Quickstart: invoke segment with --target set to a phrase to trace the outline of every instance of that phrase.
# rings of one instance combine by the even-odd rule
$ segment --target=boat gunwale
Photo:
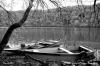
[[[58,55],[59,56],[64,55],[62,56],[67,55],[67,56],[70,55],[70,56],[73,55],[71,56],[76,55],[74,56],[79,55],[82,53],[75,53],[71,54],[65,53],[45,53],[41,52],[43,53],[39,52],[35,52],[29,51],[17,50],[5,50],[3,51],[8,51],[20,54],[34,54],[47,55]],[[85,52],[88,54],[95,53],[93,52]]]

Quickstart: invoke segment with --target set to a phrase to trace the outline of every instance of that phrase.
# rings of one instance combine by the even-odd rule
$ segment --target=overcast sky
[[[11,9],[10,4],[11,6],[10,2],[11,4],[11,0],[6,0],[5,3],[6,1],[7,8],[5,9],[9,10],[15,10],[13,11],[22,10],[26,8],[25,4],[24,6],[22,5],[26,3],[23,1],[25,0],[14,0],[13,3],[14,3],[12,9]],[[62,1],[63,0],[59,0],[57,1],[61,1],[62,7],[63,6],[73,6],[77,5],[77,4],[76,0],[66,0]],[[95,0],[81,0],[84,2],[81,2],[85,5],[93,5],[93,1]],[[53,4],[48,1],[50,0],[43,0],[48,4],[48,8],[54,8],[54,5]],[[38,8],[41,9],[41,7]],[[98,2],[99,2],[99,1],[98,0]],[[34,7],[33,8],[34,10]]]

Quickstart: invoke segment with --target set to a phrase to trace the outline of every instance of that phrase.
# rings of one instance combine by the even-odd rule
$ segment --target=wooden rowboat
[[[69,50],[63,47],[49,47],[45,48],[31,49],[15,49],[17,50],[9,49],[5,49],[5,51],[8,51],[14,53],[16,55],[27,55],[31,57],[32,58],[44,61],[62,61],[73,62],[77,62],[82,60],[83,61],[88,61],[94,59],[94,52],[91,50],[85,47],[81,46],[77,47],[77,49],[71,50]]]

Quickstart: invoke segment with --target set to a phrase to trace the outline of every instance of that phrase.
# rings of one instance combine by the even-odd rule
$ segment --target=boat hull
[[[61,53],[46,53],[32,52],[27,51],[15,50],[6,50],[11,52],[14,53],[9,55],[15,56],[13,55],[22,56],[29,56],[31,58],[42,61],[62,61],[73,62],[77,62],[81,60],[82,58],[84,61],[88,61],[94,58],[95,57],[92,57],[94,53],[93,52],[87,53],[87,56],[81,58],[80,56],[80,52],[79,54],[75,54]]]
[[[12,55],[27,56],[31,58],[29,59],[34,59],[44,61],[62,61],[73,62],[77,62],[82,60],[83,61],[87,61],[91,60],[95,58],[94,56],[94,52],[91,50],[85,47],[81,46],[79,47],[78,48],[78,49],[74,49],[74,51],[70,51],[65,48],[61,47],[52,47],[44,48],[30,49],[5,49],[5,51],[12,52],[10,55],[11,57]],[[79,51],[75,53],[76,50]]]
[[[38,60],[39,58],[39,60],[48,61],[62,61],[75,62],[77,61],[78,55],[74,55],[64,54],[66,53],[62,54],[58,54],[54,53],[56,54],[46,53],[30,53],[32,54],[28,53],[27,53],[29,56]]]

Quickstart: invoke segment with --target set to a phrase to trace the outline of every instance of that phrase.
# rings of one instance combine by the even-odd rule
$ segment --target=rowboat
[[[46,61],[63,61],[72,62],[85,61],[86,62],[95,58],[94,56],[94,52],[91,50],[83,46],[75,47],[70,47],[74,49],[68,49],[59,45],[52,45],[54,46],[51,45],[49,46],[36,48],[26,49],[28,48],[18,49],[10,49],[12,48],[8,49],[4,49],[4,51],[6,51],[14,53],[14,55],[21,55],[19,56],[23,55],[27,55],[32,58],[39,60]]]

